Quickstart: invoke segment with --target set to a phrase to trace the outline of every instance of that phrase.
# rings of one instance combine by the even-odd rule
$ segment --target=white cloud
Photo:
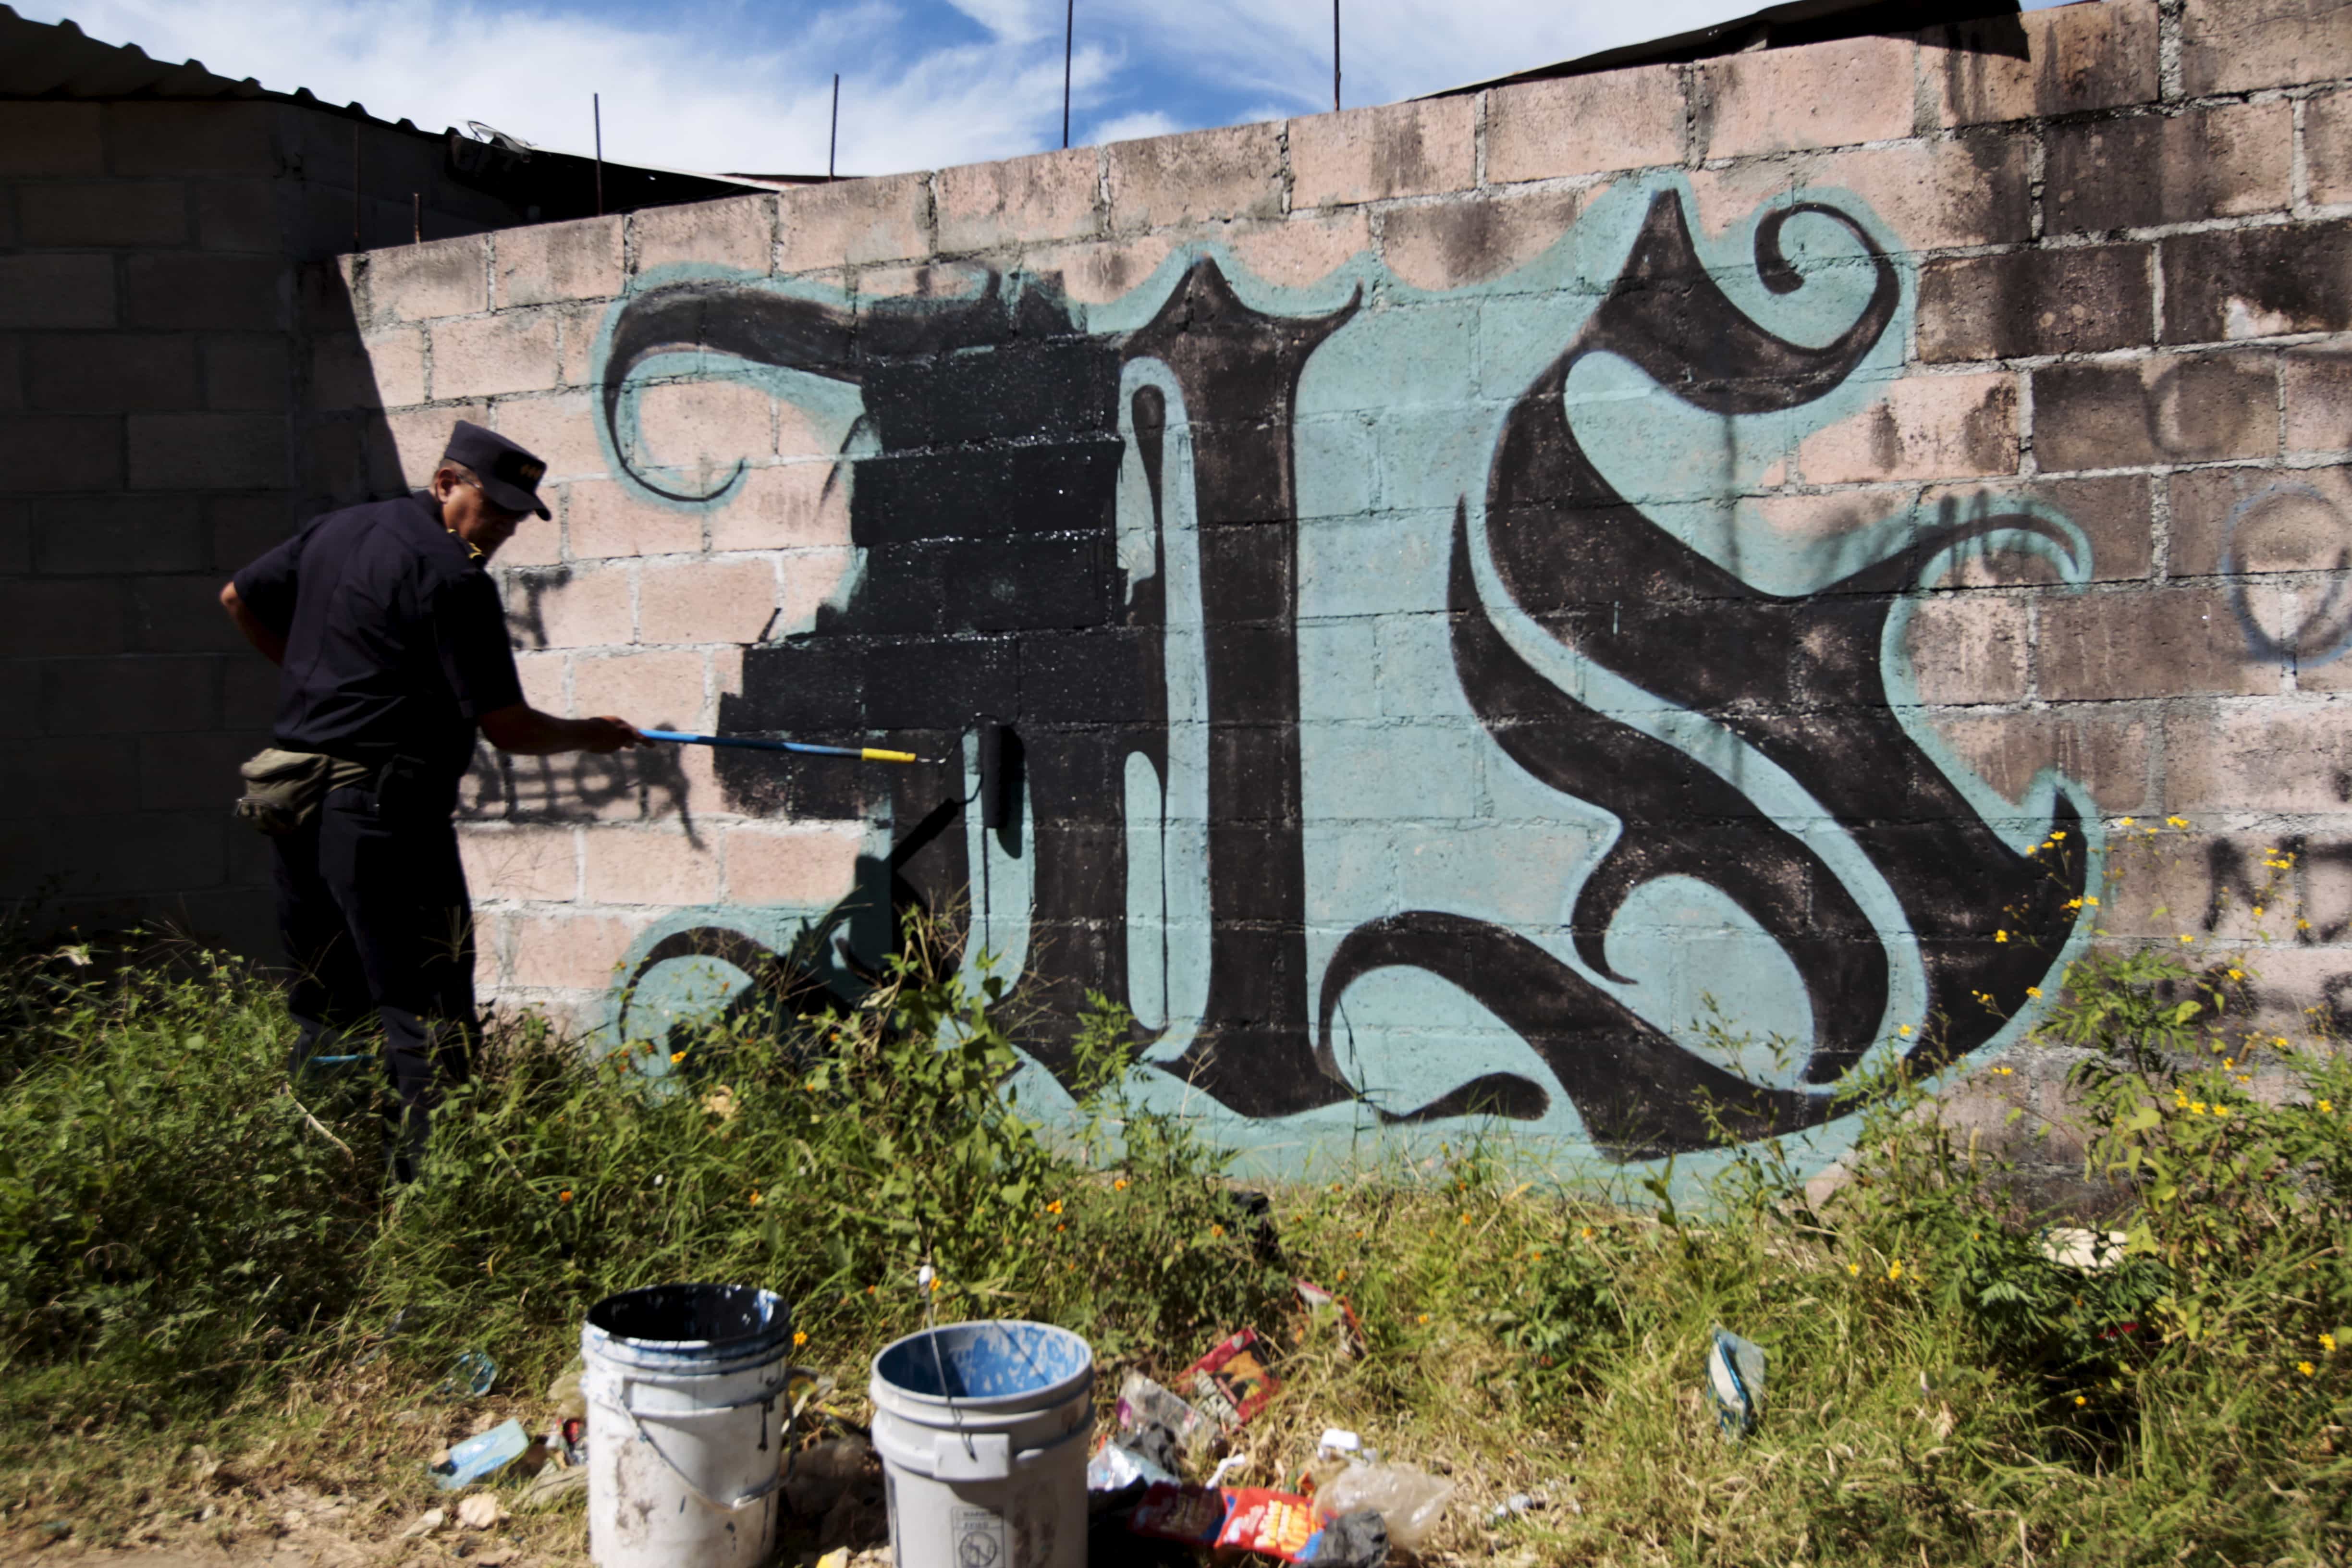
[[[1125,114],[1090,126],[1085,133],[1089,143],[1100,144],[1166,135],[1186,129],[1171,116],[1160,110],[1142,110]]]

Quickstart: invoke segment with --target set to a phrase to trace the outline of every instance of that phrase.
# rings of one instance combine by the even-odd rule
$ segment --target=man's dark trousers
[[[340,1054],[331,1043],[341,1032],[362,1030],[372,1011],[384,1030],[383,1058],[401,1123],[393,1153],[399,1175],[412,1175],[442,1086],[466,1080],[478,1026],[473,985],[475,957],[469,897],[448,812],[382,810],[373,788],[341,787],[329,792],[312,825],[278,839],[275,869],[281,933],[294,972],[288,1005],[300,1029],[291,1062],[296,1072],[313,1054]]]

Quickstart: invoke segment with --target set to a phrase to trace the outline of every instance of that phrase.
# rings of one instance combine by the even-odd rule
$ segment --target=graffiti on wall
[[[722,753],[718,778],[734,809],[869,824],[858,891],[835,909],[696,910],[647,932],[629,978],[642,998],[667,969],[716,963],[737,1004],[853,984],[892,936],[892,910],[969,907],[968,962],[999,966],[1045,1100],[1072,1065],[1068,1030],[1089,991],[1129,1008],[1158,1092],[1260,1145],[1486,1118],[1614,1162],[1813,1129],[1853,1109],[1833,1093],[1860,1066],[1903,1055],[1927,1068],[2003,1045],[2071,944],[2091,851],[2078,789],[2051,773],[2012,806],[1958,764],[1916,713],[1903,629],[1919,594],[1970,551],[2027,551],[2079,583],[2090,566],[2082,533],[2037,504],[1909,507],[1827,536],[1791,532],[1757,501],[1803,436],[1864,410],[1899,372],[1914,285],[1894,241],[1860,202],[1822,195],[1769,205],[1708,237],[1685,183],[1620,184],[1526,266],[1452,291],[1411,288],[1368,255],[1305,288],[1269,285],[1215,243],[1188,247],[1108,304],[1074,302],[1053,274],[974,273],[927,295],[854,300],[815,286],[675,268],[614,309],[602,343],[603,431],[615,471],[660,505],[719,511],[741,501],[754,469],[664,467],[643,433],[639,399],[665,382],[733,378],[825,433],[856,564],[824,605],[745,649],[724,730],[886,738],[949,763],[879,776]],[[1731,1037],[1696,1022],[1711,1003],[1753,1033]],[[1005,725],[997,767],[981,766],[981,726]]]

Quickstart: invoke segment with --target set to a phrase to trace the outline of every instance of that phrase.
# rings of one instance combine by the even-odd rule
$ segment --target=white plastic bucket
[[[773,1292],[747,1286],[674,1285],[634,1290],[609,1298],[590,1310],[582,1335],[588,1427],[590,1550],[597,1568],[757,1568],[772,1551],[789,1413],[786,1398],[792,1331],[789,1309]]]
[[[1087,1554],[1086,1465],[1092,1426],[1093,1355],[1086,1341],[1066,1330],[1034,1322],[1003,1320],[935,1328],[895,1342],[874,1357],[871,1380],[874,1447],[884,1462],[895,1568],[1085,1568]]]

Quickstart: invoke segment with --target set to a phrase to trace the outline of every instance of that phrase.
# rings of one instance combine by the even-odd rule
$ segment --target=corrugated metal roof
[[[429,136],[443,134],[425,131],[404,117],[394,122],[373,115],[357,101],[337,107],[303,88],[285,93],[264,88],[254,79],[231,79],[194,60],[173,63],[152,58],[135,45],[116,45],[91,38],[69,19],[52,24],[30,20],[0,3],[0,100],[238,100],[285,102]],[[607,170],[639,169],[650,174],[685,175],[741,189],[773,189],[779,184],[810,183],[823,177],[726,174],[606,162]],[[585,159],[588,155],[535,148],[561,159]]]
[[[0,99],[105,100],[133,99],[191,100],[240,99],[289,102],[386,123],[355,102],[341,107],[325,103],[306,89],[289,93],[264,89],[255,79],[231,79],[192,59],[176,63],[152,58],[135,45],[117,45],[89,37],[71,19],[51,24],[30,20],[0,3]],[[395,123],[411,130],[419,129],[404,118]]]

